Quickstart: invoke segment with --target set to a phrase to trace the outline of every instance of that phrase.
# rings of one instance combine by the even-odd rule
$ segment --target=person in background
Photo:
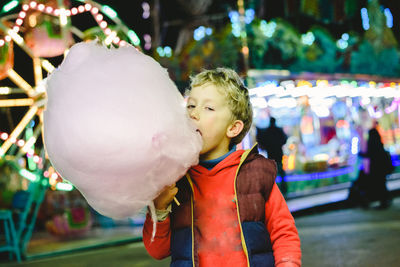
[[[366,152],[361,152],[358,154],[362,157],[369,159],[369,169],[363,171],[366,173],[366,193],[368,202],[379,200],[380,204],[379,208],[385,208],[389,207],[391,202],[390,198],[389,193],[386,186],[386,176],[391,173],[394,169],[389,153],[385,150],[382,141],[381,136],[377,129],[378,123],[374,122],[374,127],[370,129],[368,133],[367,150]],[[366,207],[370,203],[365,203]]]
[[[192,78],[191,89],[187,102],[187,111],[203,140],[203,146],[200,152],[200,164],[190,168],[186,176],[173,185],[165,188],[154,201],[157,217],[155,237],[152,236],[153,224],[151,217],[147,214],[143,229],[143,242],[149,254],[156,259],[162,259],[171,255],[171,266],[273,266],[282,267],[301,266],[301,254],[300,241],[294,220],[280,191],[275,182],[277,169],[275,162],[265,158],[258,153],[256,146],[248,150],[236,150],[236,145],[240,143],[248,131],[252,123],[252,110],[247,89],[234,70],[218,68],[214,70],[206,70]],[[181,205],[171,203],[175,195]]]
[[[283,169],[282,162],[283,153],[282,146],[287,142],[287,136],[284,132],[282,128],[276,126],[276,120],[274,117],[270,117],[270,122],[269,126],[265,129],[257,128],[257,135],[256,139],[261,149],[267,151],[268,157],[270,159],[275,160],[276,164],[277,164],[278,174],[281,178],[280,188],[284,197],[287,193],[287,184],[285,180],[286,173]]]

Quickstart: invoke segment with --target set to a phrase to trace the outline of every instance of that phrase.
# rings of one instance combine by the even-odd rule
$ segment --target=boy
[[[155,237],[151,241],[153,224],[148,214],[143,229],[143,240],[148,253],[157,260],[171,255],[171,266],[276,266],[280,267],[301,266],[301,257],[300,242],[293,218],[280,191],[275,183],[276,171],[276,163],[259,155],[256,146],[249,150],[236,150],[236,144],[240,143],[250,128],[252,121],[252,110],[247,90],[236,73],[230,69],[218,68],[214,70],[206,70],[192,78],[191,89],[187,103],[187,109],[190,117],[196,125],[203,140],[203,145],[200,155],[200,163],[189,170],[186,176],[179,180],[176,184],[166,188],[154,201],[158,219]],[[180,202],[179,206],[171,203],[175,195]]]

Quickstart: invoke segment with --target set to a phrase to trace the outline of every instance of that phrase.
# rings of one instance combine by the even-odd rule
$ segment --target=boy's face
[[[200,160],[208,160],[217,158],[225,154],[229,151],[229,144],[231,139],[228,135],[228,130],[232,122],[232,114],[230,110],[225,96],[218,91],[217,87],[210,83],[208,83],[201,86],[193,87],[191,90],[187,103],[187,108],[189,115],[197,127],[200,134],[202,135],[203,145],[200,155]]]

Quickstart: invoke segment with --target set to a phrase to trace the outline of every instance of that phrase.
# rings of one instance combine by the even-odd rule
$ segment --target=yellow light
[[[29,106],[33,104],[34,103],[33,99],[27,98],[23,99],[14,99],[0,100],[0,107],[7,107],[24,106]]]
[[[12,69],[9,69],[7,73],[9,78],[17,85],[22,89],[29,95],[33,94],[34,92],[34,91],[30,85],[20,76]]]
[[[294,154],[290,154],[292,155],[289,155],[288,160],[288,168],[289,170],[293,170],[295,167],[295,160],[296,156]]]
[[[39,85],[43,78],[42,73],[41,62],[40,58],[36,57],[33,57],[34,72],[35,84],[35,85]]]
[[[53,72],[55,69],[55,67],[47,60],[41,60],[41,64],[44,69],[49,73]]]
[[[6,95],[10,93],[11,91],[12,90],[8,87],[0,87],[0,94]]]
[[[22,45],[24,42],[23,38],[17,33],[16,32],[12,30],[8,30],[8,32],[7,32],[11,37],[18,45]]]
[[[29,139],[22,148],[21,150],[25,153],[27,153],[31,148],[36,141],[36,138],[34,137],[33,137],[29,138]]]
[[[9,138],[5,141],[1,147],[0,155],[3,156],[8,150],[11,146],[12,144],[12,140],[16,140],[16,139],[31,120],[35,115],[38,109],[38,107],[36,106],[32,106],[25,115],[13,131],[9,136]]]
[[[108,36],[105,40],[105,42],[104,40],[105,45],[110,45],[114,38],[116,37],[117,33],[114,31],[113,30],[109,36],[108,34]]]
[[[67,17],[65,8],[61,8],[60,11],[60,22],[61,26],[63,26],[67,25]]]
[[[35,27],[37,23],[36,16],[34,15],[30,15],[29,18],[29,26],[33,28],[34,27]]]

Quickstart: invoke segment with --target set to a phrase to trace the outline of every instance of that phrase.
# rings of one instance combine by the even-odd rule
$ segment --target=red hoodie
[[[199,232],[198,253],[200,266],[247,266],[246,256],[241,243],[240,229],[235,201],[234,182],[236,172],[243,150],[239,150],[233,153],[210,170],[198,165],[188,170],[193,182],[194,198],[194,223]],[[276,184],[274,184],[268,200],[265,205],[265,224],[269,232],[274,253],[275,265],[280,267],[301,266],[301,257],[300,242],[293,218],[289,211],[285,201]],[[170,219],[157,223],[157,232],[154,241],[150,242],[152,231],[152,220],[147,216],[143,231],[143,240],[146,248],[150,255],[159,260],[170,255]]]

